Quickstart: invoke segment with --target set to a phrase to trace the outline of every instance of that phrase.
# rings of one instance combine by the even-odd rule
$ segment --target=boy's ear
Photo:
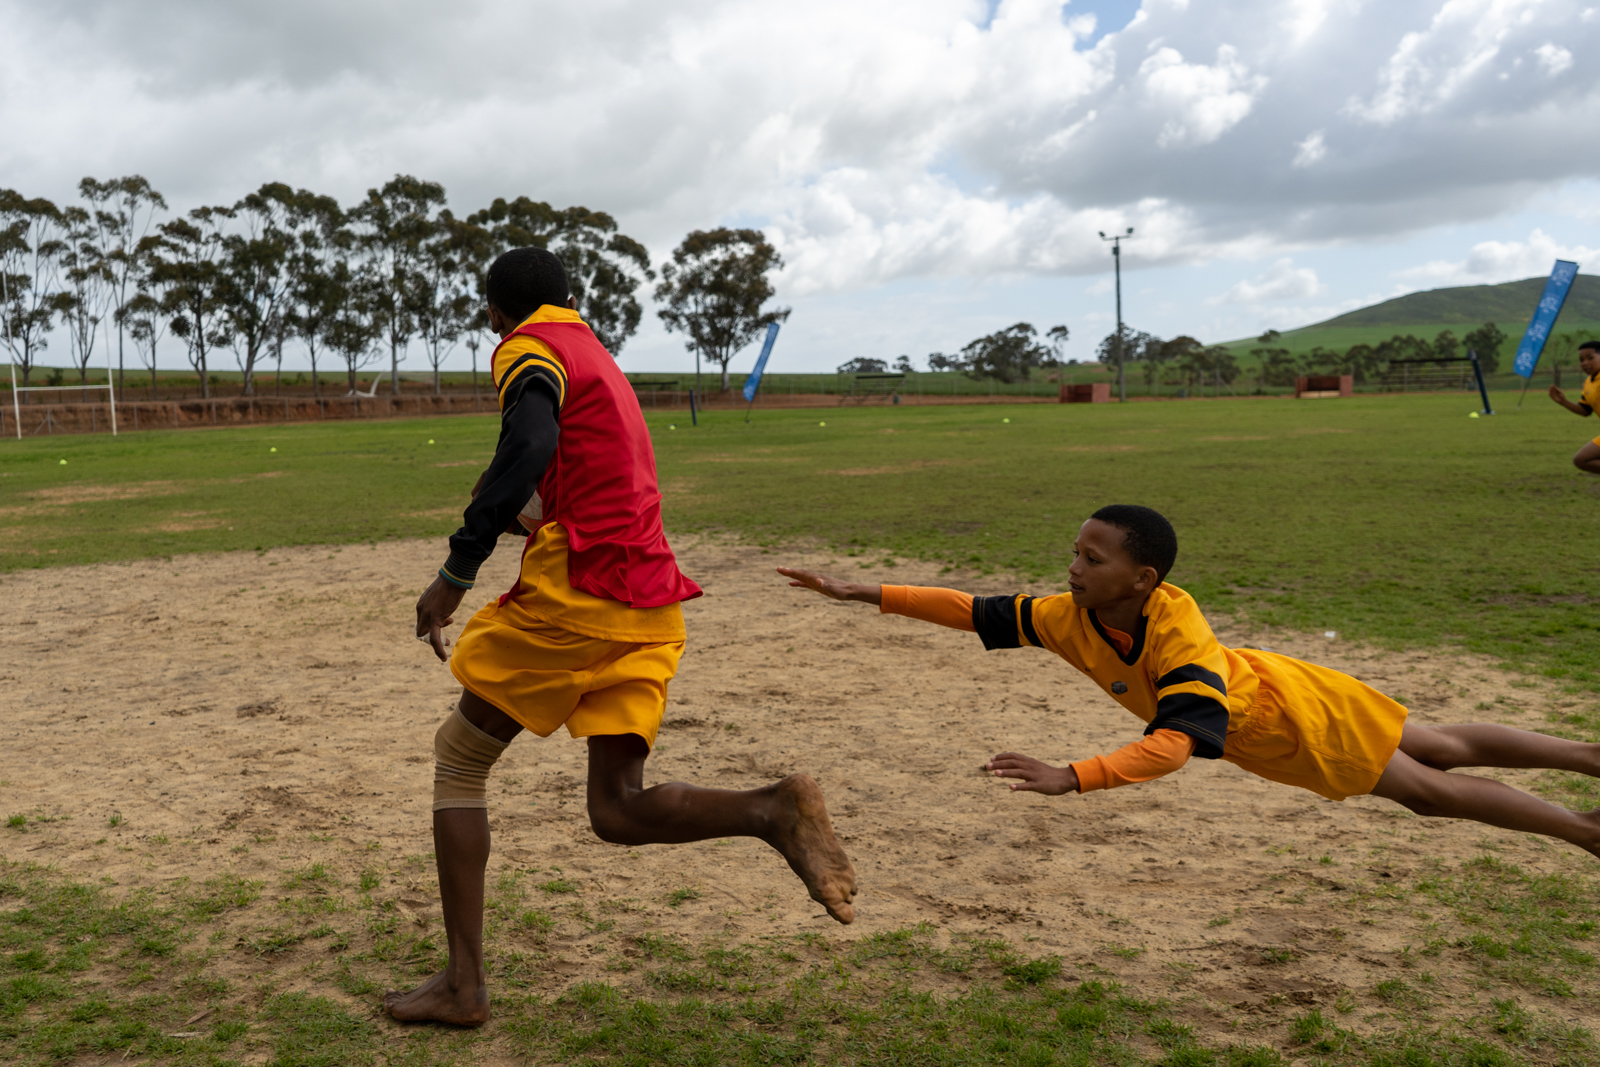
[[[1141,593],[1145,593],[1153,590],[1161,584],[1161,579],[1154,567],[1145,566],[1141,568],[1135,583],[1135,589]]]

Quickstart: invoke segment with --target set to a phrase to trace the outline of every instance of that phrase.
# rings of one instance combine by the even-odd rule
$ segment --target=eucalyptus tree
[[[97,240],[97,228],[89,211],[79,206],[69,206],[62,211],[64,249],[60,258],[61,275],[66,284],[55,298],[58,315],[67,328],[71,355],[82,384],[86,384],[88,366],[94,354],[100,326],[106,312],[110,294],[107,276]]]
[[[529,246],[549,249],[563,262],[580,315],[614,357],[638,328],[643,312],[635,293],[644,282],[656,279],[645,246],[620,232],[612,215],[577,206],[557,210],[549,204],[523,196],[510,201],[498,197],[489,207],[470,216],[468,221],[489,231],[496,251]]]
[[[1037,331],[1030,323],[1021,322],[973,341],[961,349],[961,362],[968,375],[976,379],[989,378],[1006,383],[1029,380],[1034,368],[1051,365],[1056,361],[1052,347],[1039,342]],[[1052,331],[1066,329],[1056,326]]]
[[[366,272],[353,270],[347,261],[339,265],[338,281],[341,298],[328,326],[326,346],[342,359],[346,368],[349,396],[357,393],[356,375],[359,370],[375,361],[381,354],[376,346],[385,338],[385,295],[383,283]]]
[[[132,342],[138,359],[150,372],[151,400],[160,400],[157,375],[159,342],[167,331],[170,316],[163,311],[160,296],[149,288],[141,288],[119,311],[119,322]]]
[[[662,282],[656,287],[655,297],[664,306],[657,312],[669,330],[686,333],[696,357],[696,381],[698,390],[701,355],[721,366],[721,390],[729,389],[728,364],[734,355],[761,335],[770,324],[787,320],[791,308],[762,309],[775,292],[766,274],[782,266],[782,258],[759,230],[721,228],[710,231],[692,231],[673,252],[672,261],[662,268]]]
[[[209,354],[216,348],[229,344],[228,316],[232,287],[220,263],[227,247],[227,224],[233,217],[232,208],[202,207],[161,225],[159,250],[151,272],[154,279],[165,288],[159,309],[168,316],[170,331],[186,343],[189,362],[199,375],[202,398],[210,398]]]
[[[290,257],[294,242],[284,223],[296,194],[284,183],[267,183],[235,204],[228,216],[237,223],[223,238],[223,254],[218,264],[226,283],[225,331],[242,375],[243,395],[253,395],[256,364],[281,332],[283,302],[291,282]]]
[[[449,210],[441,212],[434,225],[434,232],[423,243],[409,292],[408,309],[413,318],[431,368],[434,394],[440,394],[440,369],[442,364],[464,332],[472,332],[472,321],[477,303],[474,279],[490,240],[488,233],[475,224],[455,219]]]
[[[47,348],[49,335],[57,314],[60,261],[67,247],[63,237],[62,212],[50,201],[42,198],[28,199],[9,189],[0,189],[0,274],[4,277],[0,313],[13,360],[22,373],[22,386],[27,386],[39,354]]]
[[[301,189],[291,201],[285,224],[294,244],[289,259],[290,280],[285,317],[286,327],[305,344],[312,368],[313,395],[319,398],[318,357],[328,349],[339,311],[350,296],[353,280],[350,258],[354,240],[344,213],[334,199]]]
[[[435,220],[446,199],[442,185],[399,174],[379,189],[369,189],[366,198],[349,210],[350,217],[357,225],[357,241],[368,262],[376,322],[390,351],[391,393],[399,394],[398,364],[417,327],[410,303],[423,246],[433,232]]]
[[[618,232],[617,222],[608,214],[577,206],[560,209],[524,196],[511,201],[496,199],[491,206],[469,217],[469,221],[487,229],[493,238],[495,251],[531,246],[550,249],[563,262],[580,315],[614,357],[638,328],[643,311],[635,294],[643,283],[655,279],[646,247],[634,239]]]
[[[147,273],[147,262],[141,259],[141,249],[148,250],[156,213],[167,209],[165,198],[138,174],[102,182],[90,177],[83,178],[78,186],[80,195],[93,206],[100,263],[105,274],[110,297],[109,304],[117,330],[117,390],[120,398],[124,377],[124,329],[131,321],[125,310],[138,293],[138,280]]]

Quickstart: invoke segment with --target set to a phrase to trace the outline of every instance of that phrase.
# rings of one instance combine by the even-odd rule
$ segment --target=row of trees
[[[87,177],[78,185],[83,204],[65,206],[0,188],[0,322],[26,385],[55,328],[65,328],[80,383],[102,343],[115,358],[120,392],[130,346],[154,382],[159,348],[168,337],[179,342],[209,397],[212,364],[222,350],[233,354],[247,396],[255,392],[257,371],[270,359],[281,365],[285,342],[299,341],[311,362],[313,390],[319,390],[318,361],[342,362],[352,392],[360,369],[388,355],[391,391],[399,392],[399,367],[413,341],[422,346],[438,393],[441,365],[459,343],[471,350],[475,385],[479,347],[489,338],[482,287],[487,264],[503,250],[527,246],[548,248],[562,259],[583,318],[615,356],[641,324],[640,286],[656,278],[646,246],[620,232],[612,216],[582,207],[557,208],[522,195],[458,218],[448,209],[442,185],[401,174],[347,208],[332,197],[270,182],[232,205],[200,207],[162,222],[167,200],[138,175],[103,182]],[[720,229],[692,232],[675,251],[655,292],[666,328],[686,333],[691,350],[721,364],[726,389],[728,360],[789,309],[762,310],[774,291],[767,276],[782,260],[759,231]]]
[[[1496,370],[1507,336],[1491,321],[1459,338],[1451,330],[1443,330],[1431,341],[1409,335],[1397,335],[1376,345],[1358,344],[1340,352],[1320,346],[1299,355],[1278,344],[1281,334],[1269,330],[1249,352],[1257,362],[1257,386],[1291,387],[1298,376],[1309,374],[1352,374],[1358,383],[1382,376],[1395,361],[1441,361],[1459,359],[1474,350],[1486,374]],[[1115,374],[1124,361],[1130,374],[1142,374],[1147,387],[1158,396],[1163,383],[1186,389],[1232,386],[1243,373],[1235,354],[1227,346],[1206,345],[1186,334],[1167,340],[1124,325],[1121,335],[1110,333],[1097,346],[1096,359]],[[1068,337],[1067,326],[1052,327],[1042,338],[1029,323],[1020,323],[971,342],[956,357],[935,352],[928,357],[929,370],[963,372],[974,378],[1010,382],[1028,380],[1034,368],[1057,368]],[[838,367],[840,373],[887,372],[891,366],[884,360],[860,357]],[[914,370],[909,356],[900,356],[892,366],[903,373]]]
[[[1469,349],[1477,353],[1485,374],[1495,371],[1507,336],[1491,321],[1459,338],[1450,330],[1441,331],[1432,342],[1410,335],[1398,335],[1375,345],[1360,343],[1342,351],[1319,346],[1298,355],[1280,345],[1278,331],[1267,331],[1249,353],[1257,361],[1257,386],[1291,387],[1297,377],[1309,374],[1351,374],[1357,383],[1381,377],[1395,361],[1441,361],[1463,358]],[[1158,394],[1162,383],[1175,379],[1184,388],[1231,386],[1243,373],[1234,353],[1226,346],[1207,346],[1187,335],[1166,340],[1125,326],[1120,341],[1115,331],[1101,341],[1097,350],[1098,360],[1115,372],[1120,358],[1143,375],[1146,385]]]
[[[963,373],[977,380],[990,379],[1005,383],[1029,380],[1035,368],[1053,368],[1062,365],[1062,354],[1069,337],[1068,327],[1061,325],[1052,327],[1041,337],[1031,323],[1021,322],[970,342],[954,357],[937,351],[928,356],[930,371]],[[890,369],[887,361],[861,356],[837,367],[838,373],[884,373]],[[915,370],[909,355],[901,355],[894,361],[893,368],[903,374]]]
[[[1477,355],[1482,370],[1488,375],[1498,369],[1500,352],[1509,338],[1494,322],[1488,322],[1459,338],[1450,329],[1443,330],[1431,341],[1408,334],[1394,336],[1375,345],[1360,343],[1341,351],[1318,346],[1298,356],[1277,344],[1281,335],[1276,331],[1268,331],[1259,338],[1260,346],[1250,350],[1260,365],[1259,377],[1262,385],[1290,386],[1296,377],[1306,374],[1351,374],[1357,383],[1380,377],[1397,361],[1442,363],[1463,358],[1471,351]]]

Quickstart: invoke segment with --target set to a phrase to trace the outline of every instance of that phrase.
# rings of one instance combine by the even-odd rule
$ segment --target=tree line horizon
[[[479,350],[490,334],[482,288],[487,265],[501,252],[520,245],[547,248],[561,258],[582,316],[615,357],[643,319],[637,291],[653,282],[658,315],[669,332],[681,332],[694,356],[717,366],[726,392],[731,358],[792,311],[767,305],[776,293],[768,277],[784,260],[759,230],[722,228],[691,231],[657,271],[644,244],[620,232],[612,215],[579,206],[558,209],[525,196],[500,199],[459,219],[447,206],[443,185],[400,174],[346,208],[331,197],[272,181],[228,206],[203,206],[158,223],[167,201],[140,175],[104,181],[85,177],[77,188],[83,203],[64,206],[0,188],[0,324],[26,387],[54,328],[62,326],[81,383],[102,343],[115,358],[116,388],[122,393],[129,349],[150,375],[153,395],[162,342],[178,343],[208,398],[211,363],[223,350],[233,354],[246,396],[254,394],[256,373],[270,359],[281,369],[285,341],[299,340],[311,362],[313,393],[320,393],[320,360],[341,365],[353,394],[358,373],[387,355],[391,393],[399,393],[400,365],[418,340],[439,393],[441,363],[460,345],[470,350],[475,384]],[[1390,360],[1452,359],[1474,349],[1486,373],[1495,371],[1506,336],[1491,322],[1458,339],[1447,329],[1432,341],[1406,335],[1341,351],[1318,347],[1296,358],[1270,329],[1249,352],[1258,362],[1258,387],[1289,385],[1302,373],[1351,373],[1359,382],[1380,373]],[[1099,342],[1096,361],[1113,371],[1136,364],[1155,390],[1173,369],[1184,383],[1233,384],[1242,371],[1230,347],[1204,344],[1187,334],[1166,340],[1127,326]],[[971,341],[956,354],[930,353],[928,369],[1011,383],[1061,365],[1069,328],[1057,324],[1040,335],[1031,324],[1022,322]],[[886,373],[889,361],[860,356],[837,367],[839,373]],[[892,366],[903,374],[915,368],[904,354]]]
[[[644,244],[620,232],[613,216],[578,205],[560,209],[525,196],[502,198],[459,219],[448,207],[441,184],[401,174],[346,208],[329,196],[271,181],[231,205],[202,206],[161,222],[167,201],[144,177],[135,175],[104,181],[86,176],[77,187],[83,203],[64,206],[0,187],[0,328],[26,388],[55,327],[63,327],[80,383],[103,346],[115,362],[116,390],[122,395],[129,355],[150,372],[153,395],[163,342],[178,343],[209,398],[212,361],[230,352],[243,378],[243,395],[254,395],[256,375],[272,359],[281,371],[284,342],[298,339],[311,362],[313,393],[320,392],[320,360],[342,366],[352,393],[358,372],[387,355],[391,393],[399,393],[399,367],[419,340],[438,394],[442,361],[460,345],[469,349],[476,383],[478,352],[490,334],[483,290],[486,267],[503,251],[524,245],[550,249],[562,260],[582,316],[614,357],[638,329],[642,316],[637,290],[651,282],[667,331],[684,333],[695,356],[720,365],[725,389],[730,358],[791,310],[764,307],[776,293],[767,275],[783,263],[760,230],[722,228],[692,231],[657,271]]]

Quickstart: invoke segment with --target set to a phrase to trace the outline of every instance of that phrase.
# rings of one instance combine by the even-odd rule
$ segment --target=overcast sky
[[[231,201],[271,179],[352,200],[398,172],[442,181],[458,214],[516,195],[608,211],[660,261],[689,230],[723,224],[762,227],[788,260],[777,287],[795,311],[775,351],[773,369],[828,369],[852,356],[946,351],[1016,321],[1069,326],[1080,359],[1111,327],[1110,258],[1096,231],[1135,227],[1125,253],[1124,316],[1136,328],[1215,341],[1304,324],[1404,291],[1545,274],[1558,255],[1600,274],[1599,0],[888,0],[794,4],[749,0],[451,1],[0,0],[6,59],[0,71],[0,185],[68,202],[80,177],[145,174],[177,209]],[[651,310],[621,359],[629,370],[676,370],[693,364]]]

